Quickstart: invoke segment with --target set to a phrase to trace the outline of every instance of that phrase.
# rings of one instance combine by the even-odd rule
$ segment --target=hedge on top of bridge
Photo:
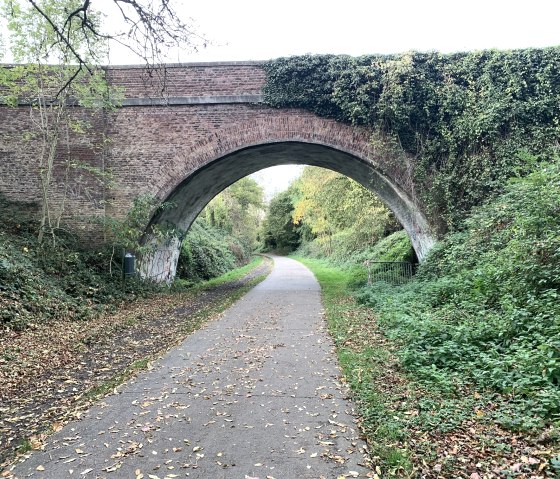
[[[311,55],[275,59],[266,63],[267,79],[264,92],[267,103],[276,107],[292,107],[308,109],[319,115],[354,124],[369,126],[388,139],[388,145],[404,150],[415,158],[414,181],[431,219],[441,232],[455,228],[473,206],[500,192],[508,177],[527,175],[538,161],[555,159],[560,142],[560,46],[551,48],[504,51],[492,50],[450,54],[413,52],[393,55],[371,55],[359,57],[327,55]]]

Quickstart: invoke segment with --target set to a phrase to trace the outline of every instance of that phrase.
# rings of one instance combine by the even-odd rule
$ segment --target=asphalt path
[[[366,463],[365,444],[359,437],[352,412],[352,404],[346,399],[332,342],[326,330],[320,296],[320,287],[310,270],[292,259],[274,257],[274,269],[268,277],[217,319],[192,335],[145,371],[91,408],[79,421],[72,422],[50,437],[43,451],[35,451],[13,471],[16,478],[95,478],[170,479],[174,478],[235,479],[336,479],[340,477],[373,477]]]

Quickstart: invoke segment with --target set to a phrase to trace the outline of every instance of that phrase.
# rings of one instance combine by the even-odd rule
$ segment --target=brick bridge
[[[265,82],[265,72],[259,62],[229,62],[167,65],[164,84],[158,71],[149,76],[142,66],[111,66],[107,71],[110,84],[124,86],[125,100],[117,110],[104,112],[89,119],[94,133],[72,137],[71,154],[84,164],[113,173],[117,185],[109,189],[103,186],[84,168],[65,173],[71,181],[61,182],[63,167],[58,168],[58,197],[64,200],[65,221],[86,236],[95,237],[97,227],[83,218],[125,215],[137,195],[151,193],[163,201],[172,201],[177,206],[153,217],[151,222],[170,224],[186,231],[207,202],[233,182],[260,169],[281,164],[307,164],[329,168],[349,176],[376,193],[395,214],[410,236],[417,255],[421,260],[434,243],[426,217],[416,205],[409,177],[411,159],[393,154],[379,141],[372,141],[371,131],[318,117],[304,110],[271,108],[262,103],[262,88]],[[37,201],[40,196],[35,162],[38,145],[22,139],[23,131],[29,128],[29,108],[0,106],[0,192],[10,199],[21,201]],[[180,240],[172,240],[158,246],[151,258],[145,258],[142,265],[144,275],[168,282],[174,275]]]

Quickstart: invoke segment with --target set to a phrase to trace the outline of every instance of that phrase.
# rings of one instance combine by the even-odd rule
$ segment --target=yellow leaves
[[[30,445],[33,450],[38,450],[42,448],[43,447],[43,443],[41,437],[33,436],[29,439],[29,441]]]
[[[304,223],[316,235],[328,239],[332,236],[347,230],[359,229],[368,242],[379,235],[382,228],[377,223],[384,224],[389,220],[388,211],[376,196],[351,179],[334,171],[309,166],[305,168],[301,176],[294,185],[297,192],[293,201],[292,221],[295,225]]]
[[[61,430],[63,426],[64,425],[60,422],[54,422],[51,427],[52,431],[53,432],[57,432]]]

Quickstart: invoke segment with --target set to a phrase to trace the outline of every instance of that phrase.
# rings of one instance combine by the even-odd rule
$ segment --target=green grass
[[[376,330],[370,310],[357,304],[353,299],[349,285],[354,281],[353,272],[333,267],[325,261],[291,256],[306,265],[314,273],[322,288],[322,296],[330,333],[336,343],[338,359],[346,379],[352,390],[361,418],[361,426],[366,436],[373,461],[381,470],[384,475],[403,477],[412,477],[413,467],[406,444],[408,433],[400,420],[395,419],[395,397],[408,394],[406,387],[390,379],[395,365],[390,348],[385,345],[384,337]],[[392,388],[392,395],[388,394],[387,386]]]
[[[218,277],[210,279],[201,283],[198,287],[202,288],[206,288],[219,285],[228,282],[235,281],[240,279],[246,275],[254,269],[261,265],[265,259],[265,257],[259,255],[255,255],[250,263],[244,266],[230,271]]]

